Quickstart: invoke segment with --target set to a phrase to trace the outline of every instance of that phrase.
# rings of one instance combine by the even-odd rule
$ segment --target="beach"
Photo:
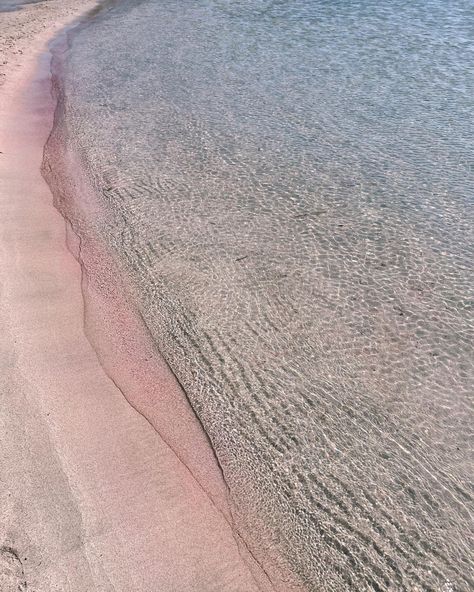
[[[323,2],[313,0],[221,2],[45,0],[0,2],[0,592],[175,592],[467,592],[474,585],[472,542],[473,232],[472,223],[472,93],[469,34],[472,12],[465,0]]]
[[[47,41],[95,3],[49,2],[0,15],[3,64],[0,92],[0,231],[1,417],[2,449],[1,460],[0,589],[4,592],[23,590],[45,591],[220,590],[250,591],[270,589],[267,582],[232,532],[225,506],[225,487],[220,487],[221,500],[208,496],[186,463],[187,445],[192,447],[210,484],[219,479],[219,471],[191,412],[179,401],[180,389],[162,366],[153,375],[155,397],[173,403],[174,425],[186,428],[180,457],[164,437],[128,400],[101,364],[100,357],[86,337],[82,268],[68,247],[74,251],[75,239],[53,204],[53,198],[40,172],[44,147],[52,125],[54,103],[52,99]]]
[[[472,289],[472,173],[467,164],[472,143],[468,65],[469,9],[464,1],[327,3],[308,0],[185,3],[123,0],[69,35],[69,53],[54,52],[54,83],[59,109],[46,149],[47,177],[58,207],[81,238],[93,302],[118,292],[132,303],[146,334],[178,380],[215,453],[226,484],[234,527],[268,575],[290,572],[294,586],[313,591],[450,589],[468,590],[472,585],[469,518],[472,506],[470,440],[472,378],[472,318],[468,304]],[[154,420],[153,406],[144,401],[141,411]],[[118,272],[105,273],[103,261],[113,261]],[[138,391],[125,390],[132,401],[143,402]]]

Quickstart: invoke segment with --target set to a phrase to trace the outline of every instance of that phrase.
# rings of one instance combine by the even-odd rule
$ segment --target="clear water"
[[[137,289],[138,306],[159,347],[185,389],[216,451],[232,496],[236,526],[263,564],[268,547],[277,549],[307,590],[391,590],[468,591],[472,585],[472,355],[474,4],[464,0],[335,0],[153,1],[117,3],[74,36],[64,81],[66,138],[81,159],[110,217],[97,228],[117,254]]]

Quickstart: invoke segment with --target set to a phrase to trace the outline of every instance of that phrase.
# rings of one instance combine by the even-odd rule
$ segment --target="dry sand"
[[[128,402],[109,370],[121,366],[103,343],[99,355],[85,335],[84,302],[80,284],[85,282],[80,266],[67,247],[65,222],[53,206],[51,193],[40,172],[43,148],[52,124],[52,106],[46,43],[57,31],[94,3],[52,0],[0,15],[1,80],[0,97],[0,592],[104,591],[142,592],[195,591],[246,591],[271,589],[230,526],[225,497],[225,483],[219,483],[219,469],[177,383],[157,364],[152,379],[153,392],[164,404],[160,431]],[[140,380],[120,376],[137,393]],[[144,406],[151,404],[144,392]]]

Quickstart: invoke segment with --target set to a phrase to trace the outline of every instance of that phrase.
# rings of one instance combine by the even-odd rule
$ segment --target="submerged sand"
[[[437,0],[421,4],[296,2],[188,3],[125,0],[70,37],[71,49],[57,84],[61,107],[46,154],[56,170],[71,167],[71,180],[81,172],[91,191],[71,191],[51,175],[54,195],[86,245],[86,268],[102,283],[93,290],[107,293],[110,285],[90,252],[95,234],[105,241],[132,285],[134,299],[156,343],[177,375],[212,442],[230,490],[235,520],[257,558],[276,548],[309,590],[471,590],[472,584],[469,519],[472,508],[469,401],[472,390],[470,323],[468,308],[470,258],[467,209],[462,205],[470,187],[465,166],[468,93],[463,81],[462,2],[448,8]]]
[[[273,589],[233,531],[226,503],[226,489],[209,445],[174,378],[157,359],[141,393],[140,377],[124,375],[128,364],[113,357],[123,355],[126,327],[120,324],[121,338],[101,344],[96,351],[86,336],[85,327],[89,326],[89,337],[96,335],[85,317],[83,290],[86,277],[66,244],[78,246],[53,204],[51,193],[40,172],[44,146],[53,122],[46,41],[77,14],[93,4],[50,0],[47,4],[32,4],[17,12],[1,14],[2,86],[0,93],[0,434],[0,591],[9,592],[21,590],[48,591],[212,591],[245,591]],[[158,404],[154,417],[160,426],[146,419],[114,380],[113,369],[122,368],[121,382],[142,396],[141,405],[150,404],[150,388]],[[108,312],[90,303],[92,319]],[[116,323],[131,321],[124,312],[117,315]],[[119,327],[110,325],[109,338]]]

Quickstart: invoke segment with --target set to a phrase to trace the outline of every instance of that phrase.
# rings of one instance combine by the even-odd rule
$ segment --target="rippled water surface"
[[[473,100],[474,94],[473,3],[465,0],[294,0],[192,0],[120,2],[74,36],[65,83],[65,120],[69,145],[78,152],[110,216],[99,230],[120,258],[137,288],[139,307],[159,347],[185,389],[212,442],[231,491],[236,526],[263,564],[269,547],[275,548],[307,590],[355,590],[466,591],[472,589],[472,344]]]

